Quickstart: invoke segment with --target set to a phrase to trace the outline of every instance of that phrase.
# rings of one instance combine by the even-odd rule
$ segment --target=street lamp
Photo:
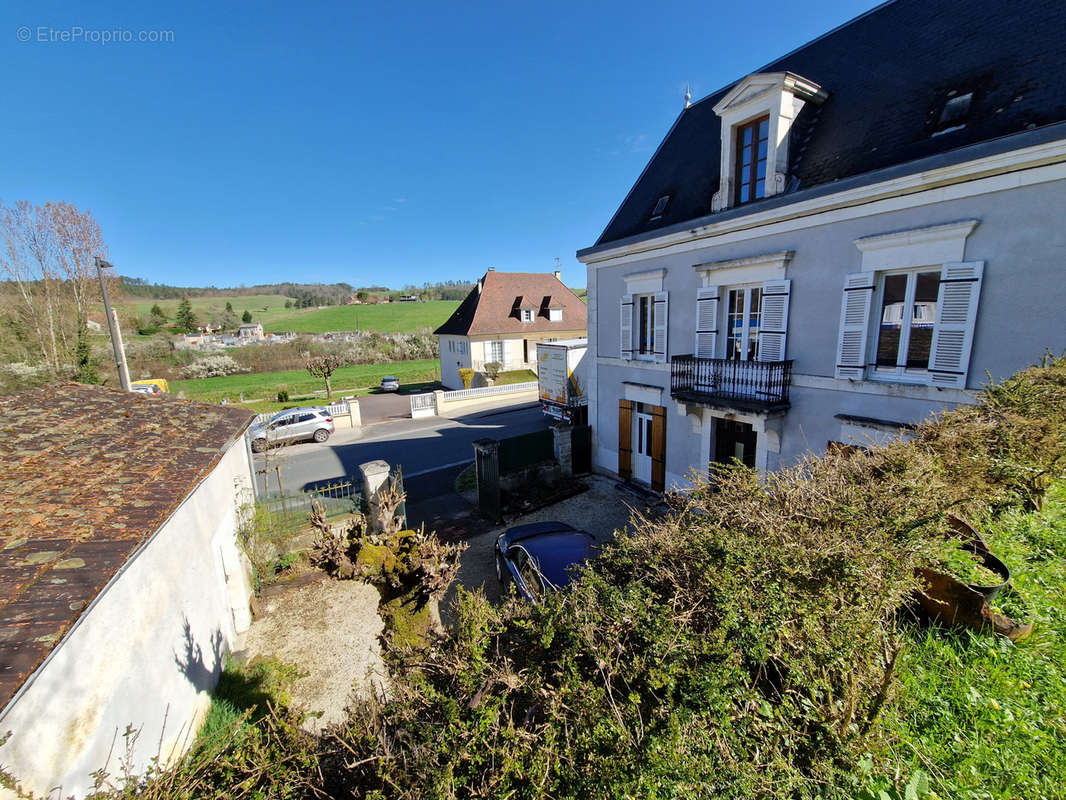
[[[93,257],[97,268],[105,309],[108,324],[121,388],[125,391],[130,391],[130,378],[123,347],[117,314],[111,307],[108,291],[104,274],[104,269],[112,269],[113,265],[99,257]]]

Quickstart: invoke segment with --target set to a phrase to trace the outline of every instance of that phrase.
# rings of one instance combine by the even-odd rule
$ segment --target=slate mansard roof
[[[791,128],[789,182],[784,194],[718,213],[735,215],[754,212],[787,201],[788,194],[1061,122],[1066,120],[1066,3],[1056,0],[892,0],[752,73],[792,72],[820,85],[829,95],[822,105],[807,103]],[[582,252],[591,252],[611,242],[634,237],[711,215],[711,198],[719,187],[721,125],[713,107],[737,84],[732,84],[684,109],[594,247]],[[965,127],[932,136],[947,98],[974,92]],[[671,198],[660,218],[650,221],[657,200],[667,194]]]
[[[49,385],[0,399],[0,703],[4,706],[108,583],[213,468],[253,419],[249,411],[70,383]]]
[[[562,331],[586,330],[587,325],[587,310],[584,302],[551,273],[513,273],[488,271],[446,322],[434,331],[435,335],[516,335]],[[523,323],[517,309],[536,309],[533,321]],[[546,310],[560,307],[563,313],[561,321],[550,321]]]

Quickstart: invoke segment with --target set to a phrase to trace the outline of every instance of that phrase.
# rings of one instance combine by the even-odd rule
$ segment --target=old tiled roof
[[[788,194],[942,154],[1066,120],[1066,3],[1038,0],[892,0],[763,67],[753,64],[753,73],[791,72],[816,83],[829,93],[821,107],[809,102],[797,117],[791,133]],[[734,87],[734,83],[685,108],[599,239],[596,247],[711,216],[711,200],[719,185],[721,126],[713,107]],[[974,92],[965,126],[933,136],[947,98]],[[786,199],[780,195],[721,213],[754,213]],[[664,213],[652,219],[657,200],[670,196]]]
[[[64,382],[0,398],[0,620],[0,706],[6,704],[118,570],[206,476],[252,420],[247,410],[194,403],[169,397],[162,398]]]
[[[587,312],[585,304],[552,273],[513,273],[488,271],[448,320],[434,332],[438,335],[479,335],[508,334],[518,336],[522,334],[585,330],[587,326]],[[537,309],[533,322],[523,323],[517,310],[524,307]],[[553,322],[548,319],[547,310],[549,308],[563,308],[562,320]]]

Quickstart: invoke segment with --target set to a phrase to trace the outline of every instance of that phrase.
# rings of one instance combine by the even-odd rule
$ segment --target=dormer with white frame
[[[712,200],[712,211],[716,212],[758,199],[781,193],[786,189],[789,160],[789,135],[793,123],[806,103],[811,102],[820,105],[829,95],[819,85],[791,72],[753,74],[740,81],[713,109],[721,121],[720,185]]]

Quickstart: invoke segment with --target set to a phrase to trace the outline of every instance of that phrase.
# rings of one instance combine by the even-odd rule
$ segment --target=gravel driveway
[[[469,590],[483,588],[487,597],[494,602],[500,598],[500,587],[495,574],[494,545],[496,537],[506,528],[529,523],[553,520],[563,521],[579,529],[589,532],[599,542],[611,541],[615,531],[628,528],[633,507],[643,512],[645,505],[638,496],[616,489],[617,481],[593,474],[579,479],[590,488],[586,492],[520,517],[509,523],[468,539],[469,549],[463,554],[456,583]],[[446,623],[451,621],[450,608],[454,602],[455,590],[453,586],[442,604],[442,616]]]

